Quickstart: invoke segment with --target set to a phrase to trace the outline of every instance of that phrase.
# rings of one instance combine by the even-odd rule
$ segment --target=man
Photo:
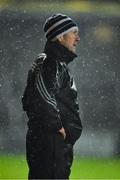
[[[23,108],[26,112],[29,120],[28,123],[28,130],[26,140],[26,148],[27,160],[29,168],[29,179],[68,179],[70,174],[70,169],[72,164],[73,158],[73,146],[78,138],[80,137],[82,129],[81,121],[79,115],[79,107],[77,97],[77,92],[73,77],[72,78],[68,69],[68,65],[77,55],[75,54],[76,50],[76,46],[80,39],[78,33],[78,27],[74,21],[66,15],[62,14],[57,14],[52,16],[47,19],[44,25],[44,30],[47,40],[44,50],[44,53],[38,55],[32,66],[32,67],[28,73],[27,85],[25,89],[24,94],[22,98]]]

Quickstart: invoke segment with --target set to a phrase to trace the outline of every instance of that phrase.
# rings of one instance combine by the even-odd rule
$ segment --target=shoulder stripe
[[[50,101],[46,100],[46,98],[41,90],[41,86],[40,88],[38,84],[37,83],[37,87],[40,94],[45,101],[49,104],[51,104],[56,110],[56,106],[52,103]]]
[[[52,100],[47,98],[46,94],[45,94],[43,89],[42,88],[41,83],[38,82],[37,87],[39,92],[42,96],[45,101],[53,106],[54,106],[55,110],[56,109],[56,105]]]
[[[41,73],[40,73],[37,75],[36,84],[39,92],[43,98],[43,99],[56,108],[57,105],[56,104],[55,100],[51,97],[46,88],[44,84],[43,79]]]
[[[46,98],[49,99],[51,99],[52,102],[55,103],[56,106],[56,104],[55,100],[51,97],[46,88],[44,84],[43,79],[40,73],[38,76],[38,84],[40,84],[42,88],[42,90],[44,93],[45,95],[46,93]]]
[[[41,81],[42,88],[43,88],[48,98],[52,99],[45,86],[43,80],[41,73],[37,76],[39,76],[39,78]]]

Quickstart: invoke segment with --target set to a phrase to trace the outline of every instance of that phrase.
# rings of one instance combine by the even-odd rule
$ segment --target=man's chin
[[[76,53],[76,48],[75,47],[70,50],[74,53]]]
[[[68,50],[74,53],[76,53],[76,47],[71,47],[73,48],[68,48]]]

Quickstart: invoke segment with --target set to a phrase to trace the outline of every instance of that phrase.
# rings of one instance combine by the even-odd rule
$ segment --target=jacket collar
[[[74,58],[78,56],[77,55],[67,49],[67,48],[60,44],[56,42],[48,41],[47,40],[44,51],[50,59],[57,60],[63,62],[65,62],[67,64],[71,62],[71,60],[72,62]]]

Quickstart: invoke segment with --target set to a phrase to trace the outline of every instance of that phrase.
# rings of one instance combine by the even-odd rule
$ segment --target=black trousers
[[[28,179],[69,179],[70,171],[72,170],[70,170],[73,160],[73,148],[71,144],[66,142],[61,134],[59,133],[45,132],[41,130],[35,129],[29,129],[27,133],[26,140],[26,154],[29,171]]]

